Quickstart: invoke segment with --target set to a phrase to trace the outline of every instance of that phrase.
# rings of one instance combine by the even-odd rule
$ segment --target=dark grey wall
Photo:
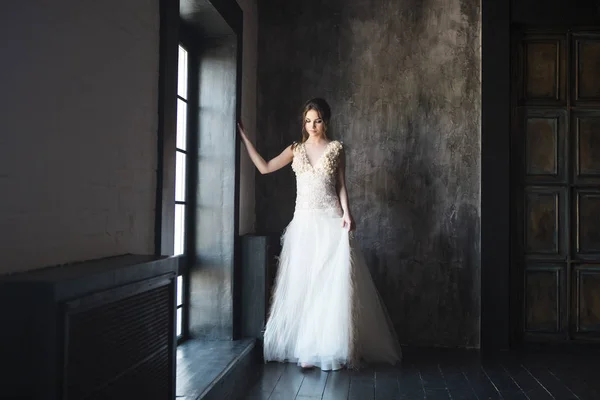
[[[238,3],[243,10],[243,40],[242,100],[241,118],[253,140],[256,130],[256,117],[257,61],[257,41],[258,21],[256,0],[238,0]],[[239,233],[241,235],[254,231],[255,227],[255,167],[243,148],[240,155],[240,164]]]
[[[545,0],[543,3],[536,0],[510,0],[511,22],[519,24],[542,26],[548,27],[553,25],[566,26],[580,25],[597,26],[600,22],[600,3],[596,0]]]
[[[510,3],[505,0],[485,0],[482,4],[481,101],[481,274],[481,311],[480,346],[483,353],[493,353],[499,350],[506,350],[510,347],[509,328],[511,323],[509,294],[510,290],[509,278],[510,260],[510,134],[510,25]]]
[[[0,12],[0,47],[4,55],[0,58],[0,224],[0,252],[3,256],[0,274],[20,272],[60,264],[130,253],[152,254],[154,245],[154,233],[157,150],[159,55],[159,2],[136,0],[126,3],[116,0],[93,3],[66,0],[57,2],[28,1],[4,3]]]
[[[197,111],[199,124],[196,206],[195,213],[195,259],[190,271],[190,332],[192,336],[214,339],[228,339],[232,337],[233,321],[233,305],[232,286],[234,243],[234,203],[236,80],[236,62],[237,52],[235,35],[227,38],[203,41],[203,50],[199,59],[199,102]]]
[[[476,0],[374,1],[355,0],[319,2],[305,1],[259,1],[258,92],[257,144],[264,157],[273,157],[300,135],[300,107],[307,98],[321,96],[327,98],[333,108],[332,135],[344,141],[348,154],[347,178],[352,211],[358,226],[357,236],[369,262],[373,276],[389,310],[402,343],[421,345],[478,346],[480,305],[480,7]],[[256,197],[258,232],[281,231],[292,217],[295,194],[295,182],[291,168],[257,178]]]

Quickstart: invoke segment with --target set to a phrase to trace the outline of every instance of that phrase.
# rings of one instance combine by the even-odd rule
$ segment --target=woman
[[[296,176],[297,194],[294,216],[282,237],[282,248],[271,307],[264,335],[264,361],[294,362],[305,368],[316,366],[324,370],[337,370],[345,366],[355,367],[363,360],[369,362],[385,361],[394,363],[400,360],[401,352],[392,327],[361,253],[354,244],[351,233],[355,226],[350,210],[345,180],[345,157],[342,143],[328,138],[327,133],[331,110],[325,99],[315,98],[304,105],[302,139],[289,146],[278,156],[267,162],[258,153],[247,137],[242,126],[238,126],[241,137],[251,159],[261,174],[272,173],[291,163]]]

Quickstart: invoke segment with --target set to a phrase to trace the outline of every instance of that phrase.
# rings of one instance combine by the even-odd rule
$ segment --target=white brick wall
[[[258,17],[256,0],[237,0],[244,13],[243,52],[242,95],[242,119],[251,139],[256,143],[256,126],[257,94],[257,43]],[[248,156],[243,145],[241,149],[240,205],[240,234],[254,232],[255,228],[255,167]]]
[[[126,253],[149,253],[153,251],[156,155],[159,31],[158,0],[102,0],[23,0],[10,2],[0,12],[0,185],[0,274],[38,268],[51,265]]]

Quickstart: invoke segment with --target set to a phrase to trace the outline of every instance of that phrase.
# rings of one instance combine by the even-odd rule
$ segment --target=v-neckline
[[[324,150],[323,152],[318,158],[314,165],[311,162],[306,151],[305,144],[306,143],[302,143],[302,147],[303,149],[304,155],[309,166],[313,169],[314,169],[319,165],[321,160],[325,155],[329,148],[329,146],[332,142],[333,141],[329,141],[326,145]]]

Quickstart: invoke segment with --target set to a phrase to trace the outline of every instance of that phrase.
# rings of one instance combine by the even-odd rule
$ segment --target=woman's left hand
[[[355,224],[350,214],[346,214],[346,212],[342,217],[342,227],[351,231],[355,230]]]

